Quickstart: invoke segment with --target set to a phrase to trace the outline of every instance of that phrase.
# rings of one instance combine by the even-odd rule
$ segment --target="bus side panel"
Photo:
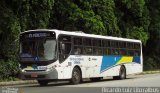
[[[100,71],[100,67],[102,58],[101,56],[86,56],[85,60],[86,58],[85,63],[86,61],[86,69],[85,73],[86,73],[85,77],[88,78],[95,77],[99,77],[100,75],[99,76]],[[85,65],[85,64],[84,63],[84,65]]]
[[[81,56],[70,55],[65,61],[60,64],[63,69],[63,71],[59,73],[63,73],[63,77],[60,78],[65,79],[71,79],[72,77],[72,72],[74,67],[76,66],[80,67],[80,69],[82,72],[82,78],[85,77],[85,71],[86,67],[85,69],[86,65],[85,58]]]
[[[79,56],[75,55],[71,55],[66,61],[66,63],[68,62],[72,63],[71,64],[70,72],[65,72],[69,74],[70,75],[67,75],[70,79],[72,74],[73,69],[75,66],[79,66],[82,73],[82,78],[98,77],[100,77],[100,75],[102,76],[100,73],[100,69],[102,58],[102,56],[83,56],[77,55]]]
[[[104,56],[90,56],[87,58],[90,58],[90,61],[87,62],[87,65],[88,67],[86,70],[86,78],[91,77],[99,77],[114,76],[119,75],[119,71],[120,67],[119,65],[113,64],[111,65],[112,60],[113,61],[115,61],[115,57],[109,56],[105,56],[107,59],[104,59]],[[90,71],[88,71],[88,69],[89,68],[90,68]],[[110,67],[107,66],[109,66],[110,64]],[[116,62],[112,62],[114,63]],[[91,76],[88,76],[89,75]]]
[[[139,64],[132,62],[134,63],[128,64],[124,64],[126,68],[126,73],[127,75],[137,73],[141,73],[142,72],[142,68],[143,68],[141,64]]]
[[[71,77],[71,72],[72,74],[71,67],[69,66],[64,66],[63,69],[63,78],[66,79],[70,79]]]
[[[92,58],[93,63],[94,65],[93,69],[93,73],[94,75],[92,76],[97,77],[103,77],[102,73],[101,75],[100,72],[102,61],[102,56],[96,56]]]
[[[59,67],[59,65],[57,65],[56,69],[58,72],[58,79],[63,79],[63,67]]]
[[[119,74],[120,65],[116,65],[118,66],[114,66],[103,72],[100,74],[104,77],[111,76],[118,76]]]
[[[60,79],[70,79],[71,77],[71,72],[72,74],[71,69],[71,64],[70,66],[69,62],[67,58],[64,62],[60,63],[58,67],[59,69],[59,76],[58,74],[59,78]]]
[[[119,57],[113,56],[80,56],[72,55],[68,57],[64,62],[60,64],[61,66],[58,71],[59,73],[59,79],[70,79],[72,76],[72,71],[75,66],[79,66],[81,71],[82,71],[82,78],[100,77],[113,76],[118,76],[119,74],[120,69],[121,65],[124,65],[126,67],[126,71],[127,75],[130,74],[132,74],[142,72],[142,66],[139,60],[140,60],[139,57],[134,57],[118,56]]]

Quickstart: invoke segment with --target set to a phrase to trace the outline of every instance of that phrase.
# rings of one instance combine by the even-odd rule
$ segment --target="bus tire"
[[[116,80],[121,80],[126,79],[126,71],[125,66],[121,66],[119,73],[119,76],[113,76],[113,79]]]
[[[121,66],[119,74],[119,79],[121,80],[126,79],[126,71],[125,66]]]
[[[90,80],[94,82],[102,80],[102,77],[99,77],[95,78],[90,78]]]
[[[48,81],[44,80],[37,80],[40,86],[47,86],[48,85]]]
[[[77,67],[75,67],[72,72],[72,76],[71,81],[72,84],[79,84],[80,83],[82,78],[81,75],[80,69]]]

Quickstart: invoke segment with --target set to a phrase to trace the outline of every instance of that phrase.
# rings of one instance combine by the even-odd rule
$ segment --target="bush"
[[[16,61],[11,60],[3,61],[5,60],[0,60],[0,81],[8,80],[12,80],[16,77],[17,77],[19,70],[18,66],[18,62]]]
[[[144,64],[144,67],[143,65],[144,69],[145,70],[154,70],[159,69],[158,65],[160,64],[157,64],[156,59],[155,61],[154,57],[148,57],[144,58],[144,62],[143,60]]]

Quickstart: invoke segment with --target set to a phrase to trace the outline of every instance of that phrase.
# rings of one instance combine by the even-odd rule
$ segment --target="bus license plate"
[[[33,78],[37,78],[39,76],[35,74],[32,74],[31,77]]]

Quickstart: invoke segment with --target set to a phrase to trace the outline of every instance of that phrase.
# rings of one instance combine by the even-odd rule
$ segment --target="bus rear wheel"
[[[121,66],[119,74],[119,76],[113,76],[113,79],[116,80],[121,80],[126,79],[126,70],[124,66]]]
[[[72,72],[72,76],[71,81],[72,84],[79,84],[80,83],[82,78],[81,77],[81,73],[79,68],[75,67]]]
[[[121,66],[119,76],[120,81],[121,80],[126,79],[126,70],[124,66]]]
[[[48,85],[48,81],[44,80],[37,80],[40,86],[47,86]]]

